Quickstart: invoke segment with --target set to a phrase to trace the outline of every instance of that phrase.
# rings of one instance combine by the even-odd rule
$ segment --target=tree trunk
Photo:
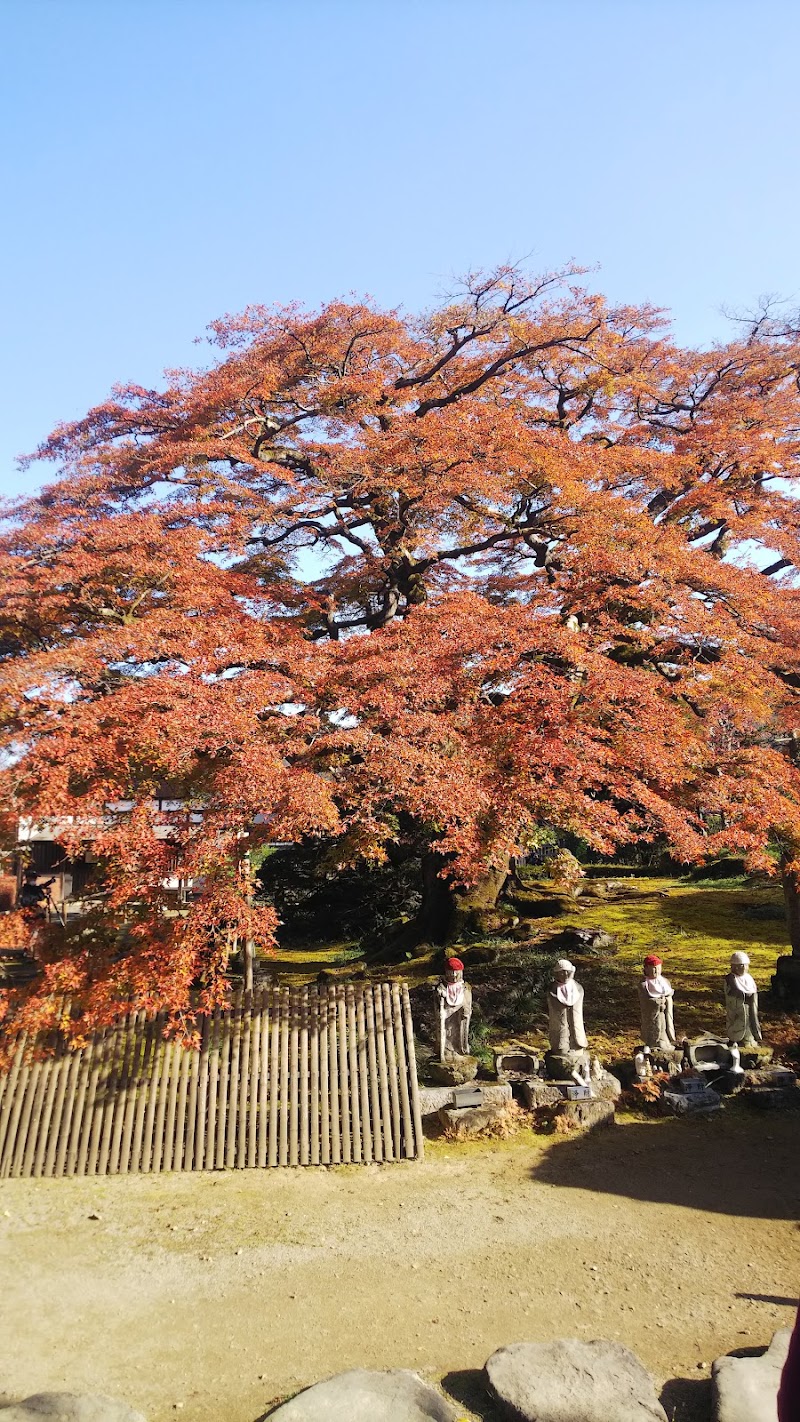
[[[800,891],[795,874],[782,865],[782,882],[788,931],[793,957],[800,958]]]
[[[455,887],[440,874],[448,859],[432,850],[423,856],[422,865],[423,894],[419,912],[414,924],[417,941],[428,941],[438,944],[446,944],[456,941],[470,925],[474,913],[495,909],[509,874],[509,864],[488,869],[478,882],[468,888]]]

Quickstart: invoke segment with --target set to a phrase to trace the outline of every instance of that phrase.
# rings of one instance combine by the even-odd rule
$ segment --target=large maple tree
[[[2,545],[3,795],[8,815],[54,822],[67,850],[90,843],[102,866],[103,897],[96,911],[40,949],[47,966],[27,1012],[64,990],[97,1022],[125,1001],[182,1010],[198,977],[213,997],[234,939],[270,944],[276,923],[270,908],[254,904],[243,848],[270,839],[326,837],[339,864],[379,859],[401,839],[418,847],[442,933],[455,903],[489,902],[515,849],[543,825],[571,830],[600,850],[662,835],[686,861],[733,848],[766,867],[776,840],[792,873],[800,834],[800,776],[791,755],[800,667],[795,569],[800,563],[798,330],[765,312],[712,350],[679,349],[657,310],[607,305],[571,269],[536,281],[508,268],[472,279],[434,311],[418,316],[337,301],[318,311],[252,308],[211,328],[218,353],[205,370],[170,372],[162,390],[121,387],[83,419],[56,429],[37,454],[61,466],[57,480],[10,512]],[[163,885],[176,837],[198,892],[189,913],[177,915]],[[152,798],[164,783],[181,802],[167,837]]]

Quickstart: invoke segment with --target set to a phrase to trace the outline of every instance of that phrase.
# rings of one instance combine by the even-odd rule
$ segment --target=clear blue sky
[[[763,291],[800,299],[799,241],[800,217],[800,6],[792,0],[384,0],[0,0],[0,84],[3,131],[0,401],[0,492],[13,495],[42,476],[15,472],[14,456],[34,446],[58,420],[78,416],[120,379],[156,383],[162,369],[202,358],[193,342],[212,318],[254,302],[297,300],[310,305],[353,291],[412,308],[429,303],[455,272],[526,256],[537,270],[573,259],[600,266],[595,282],[614,299],[649,300],[672,309],[680,339],[701,344],[725,334],[720,307],[748,308]]]

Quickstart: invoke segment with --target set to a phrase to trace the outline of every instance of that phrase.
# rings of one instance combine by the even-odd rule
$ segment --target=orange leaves
[[[235,937],[271,941],[275,918],[254,908],[236,867],[244,844],[309,836],[339,840],[340,860],[381,859],[398,838],[435,844],[456,878],[468,883],[540,823],[568,829],[607,852],[626,840],[664,835],[687,860],[724,846],[761,859],[773,827],[799,822],[800,775],[789,753],[800,686],[800,592],[757,571],[768,555],[777,578],[799,564],[797,333],[769,322],[708,353],[676,348],[651,308],[612,307],[579,285],[572,269],[537,280],[509,268],[469,279],[440,310],[411,318],[361,302],[333,302],[319,311],[250,309],[211,328],[222,357],[206,371],[172,373],[161,392],[127,386],[41,446],[62,467],[59,481],[20,507],[0,546],[5,592],[0,609],[2,792],[13,812],[57,823],[71,852],[93,844],[105,898],[69,971],[84,973],[79,994],[106,1009],[122,993],[179,1007],[194,980],[212,993]],[[178,865],[195,901],[178,914],[165,886]],[[151,801],[166,785],[178,809],[154,814]]]

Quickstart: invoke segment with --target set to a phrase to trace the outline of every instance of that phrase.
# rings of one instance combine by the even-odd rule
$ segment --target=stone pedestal
[[[559,1052],[549,1051],[545,1053],[544,1061],[547,1076],[550,1080],[563,1081],[573,1078],[573,1072],[580,1066],[582,1073],[590,1066],[591,1058],[588,1050],[576,1050],[567,1052]]]
[[[563,1099],[563,1094],[559,1086],[541,1078],[533,1078],[522,1083],[520,1088],[523,1101],[528,1109],[535,1110],[541,1107],[555,1106],[561,1103]]]
[[[491,1103],[479,1106],[462,1108],[444,1107],[438,1113],[439,1121],[448,1134],[456,1139],[465,1139],[479,1135],[494,1124],[502,1119],[508,1109],[502,1104]]]
[[[784,955],[777,959],[776,971],[771,980],[772,991],[782,1006],[789,1008],[800,1005],[800,956]]]

